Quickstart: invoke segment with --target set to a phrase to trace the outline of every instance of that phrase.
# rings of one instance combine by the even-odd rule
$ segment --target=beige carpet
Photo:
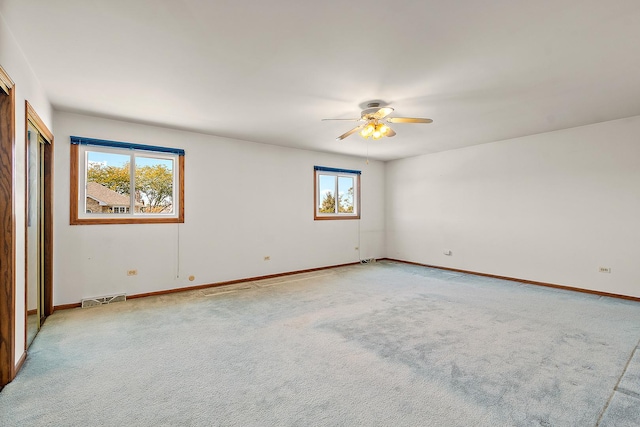
[[[7,426],[510,426],[640,426],[640,307],[638,303],[388,262],[380,262],[227,287],[128,301],[95,308],[60,311],[50,317],[33,343],[27,362],[17,378],[0,393],[0,425]]]

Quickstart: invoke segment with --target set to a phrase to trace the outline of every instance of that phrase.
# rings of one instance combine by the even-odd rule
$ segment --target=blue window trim
[[[331,172],[340,173],[344,173],[361,175],[361,171],[344,169],[334,168],[319,166],[314,166],[314,170],[319,171]]]
[[[115,148],[139,150],[156,152],[176,154],[180,156],[184,156],[186,152],[182,149],[146,145],[126,142],[122,142],[105,140],[74,136],[70,136],[71,144],[76,145],[86,145]]]

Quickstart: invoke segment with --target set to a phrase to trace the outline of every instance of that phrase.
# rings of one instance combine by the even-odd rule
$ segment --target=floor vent
[[[363,264],[375,263],[376,261],[376,259],[374,258],[366,258],[368,259],[364,259],[360,260],[360,263]]]
[[[113,303],[114,302],[126,301],[126,294],[119,294],[115,295],[102,297],[82,299],[82,308],[86,308]]]

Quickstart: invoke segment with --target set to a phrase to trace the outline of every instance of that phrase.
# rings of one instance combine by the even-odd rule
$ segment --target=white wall
[[[640,116],[603,123],[476,146],[468,148],[394,161],[386,164],[386,220],[387,256],[391,258],[625,295],[640,297],[640,142]],[[600,266],[612,268],[612,274],[598,272]],[[452,250],[453,256],[444,256],[444,250]]]
[[[11,32],[0,14],[0,64],[15,83],[15,124],[16,128],[14,157],[15,161],[14,186],[15,192],[14,204],[16,235],[16,329],[15,360],[18,361],[24,352],[25,306],[25,207],[25,100],[29,101],[46,125],[52,130],[52,111],[51,106],[37,78],[33,73],[30,66]]]
[[[107,295],[123,292],[129,295],[352,262],[363,258],[384,256],[384,163],[372,161],[367,165],[363,159],[254,143],[56,111],[54,117],[56,144],[55,155],[54,304],[59,305],[79,302],[83,298]],[[185,224],[100,225],[69,226],[69,135],[180,148],[185,148]],[[362,170],[362,220],[313,221],[313,169],[314,165]],[[129,269],[138,269],[138,276],[126,276]],[[187,281],[190,275],[195,275],[195,282]]]

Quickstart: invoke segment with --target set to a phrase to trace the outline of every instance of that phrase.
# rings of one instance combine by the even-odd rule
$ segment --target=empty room
[[[524,2],[509,0],[412,1],[232,2],[197,0],[0,0],[0,422],[0,426],[640,426],[640,56],[640,4],[637,0]]]

